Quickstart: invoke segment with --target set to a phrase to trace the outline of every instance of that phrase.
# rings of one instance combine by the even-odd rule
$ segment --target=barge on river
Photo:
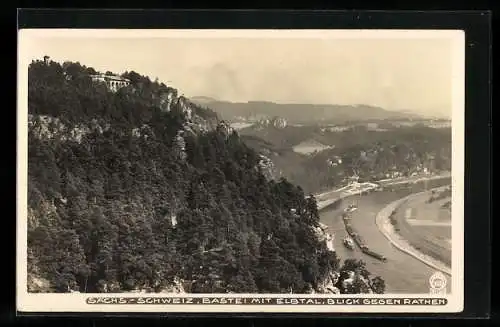
[[[355,242],[364,254],[368,255],[377,259],[384,262],[388,260],[386,257],[369,249],[363,240],[359,235],[354,229],[350,223],[350,217],[344,213],[343,218],[345,228],[349,236],[344,239],[344,245],[348,248],[353,249],[349,247],[352,243],[353,248]],[[347,245],[348,241],[346,240],[350,240],[351,244]]]

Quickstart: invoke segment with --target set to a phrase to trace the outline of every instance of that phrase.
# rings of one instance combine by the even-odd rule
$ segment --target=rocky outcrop
[[[272,121],[272,125],[276,128],[277,128],[281,129],[286,127],[287,126],[287,122],[285,118],[279,117],[274,117]]]
[[[165,112],[170,112],[172,108],[171,108],[174,101],[177,97],[177,91],[174,89],[169,88],[167,92],[162,93],[159,98],[161,110]]]
[[[110,129],[110,124],[99,123],[96,119],[86,123],[81,123],[70,129],[58,118],[45,115],[28,115],[28,126],[32,136],[41,139],[45,139],[57,141],[71,141],[81,143],[84,137],[88,134],[95,132],[101,134]],[[183,131],[194,135],[208,132],[216,127],[214,123],[198,116],[192,114],[192,110],[189,105],[185,100],[180,100],[180,108],[184,108],[186,116],[190,118],[185,123],[183,127]],[[132,135],[137,138],[141,137],[148,139],[153,132],[152,128],[147,124],[131,129]],[[232,128],[224,127],[225,132],[228,136],[232,132]]]
[[[183,134],[184,136],[184,131],[180,129],[177,134],[174,141],[174,150],[179,160],[186,160],[187,156],[186,149],[186,144]]]
[[[193,113],[192,105],[188,100],[188,99],[183,96],[181,96],[174,100],[175,104],[175,108],[184,114],[186,119],[189,121],[192,119]]]
[[[30,131],[34,137],[42,139],[47,139],[63,141],[74,141],[80,144],[84,136],[92,132],[96,131],[101,134],[110,128],[110,124],[100,124],[97,120],[93,120],[85,124],[79,124],[70,129],[58,118],[45,115],[30,115],[28,117],[28,126]]]
[[[328,274],[328,275],[323,282],[319,284],[317,288],[317,292],[323,294],[340,294],[341,292],[339,288],[335,286],[338,282],[340,275],[338,272],[334,271]]]
[[[173,229],[174,227],[174,230],[177,224],[177,216],[175,215],[171,215],[170,218],[171,224]]]
[[[264,175],[268,180],[278,179],[281,175],[271,159],[263,155],[260,155],[259,163],[258,164],[258,168]]]
[[[348,271],[348,277],[342,280],[341,285],[342,290],[343,288],[343,293],[352,293],[351,289],[357,289],[356,293],[363,294],[371,294],[374,292],[371,288],[370,281],[359,273],[358,272]]]
[[[320,242],[325,242],[329,251],[335,252],[334,243],[334,234],[330,233],[328,233],[328,227],[320,222],[320,225],[316,227],[313,228],[317,238]]]
[[[27,284],[28,292],[33,293],[49,293],[53,292],[50,283],[47,279],[41,277],[34,274],[28,274],[27,280]]]
[[[336,286],[340,278],[340,274],[336,271],[330,271],[327,275],[316,287],[315,293],[328,294],[339,294],[341,293],[340,289]],[[328,227],[320,222],[319,226],[313,227],[313,230],[317,238],[321,242],[325,242],[328,250],[334,252],[335,252],[334,243],[334,234],[328,232]]]

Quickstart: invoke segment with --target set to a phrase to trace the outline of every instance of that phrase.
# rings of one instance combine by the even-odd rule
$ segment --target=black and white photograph
[[[19,31],[18,158],[18,305],[27,311],[53,310],[70,311],[115,310],[172,311],[251,310],[304,310],[323,312],[404,311],[460,311],[463,298],[463,217],[464,35],[462,31],[336,30],[60,30],[28,29]]]

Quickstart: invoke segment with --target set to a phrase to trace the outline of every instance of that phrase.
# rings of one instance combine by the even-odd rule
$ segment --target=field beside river
[[[395,215],[396,226],[400,235],[408,241],[415,249],[440,261],[450,267],[451,265],[451,211],[443,205],[450,201],[450,197],[446,197],[430,203],[428,201],[432,196],[431,191],[413,196],[406,201],[396,210]],[[437,193],[443,192],[443,188],[434,191]]]

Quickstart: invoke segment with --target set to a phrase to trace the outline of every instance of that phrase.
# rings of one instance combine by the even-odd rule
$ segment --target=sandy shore
[[[377,226],[385,237],[391,242],[391,244],[401,251],[421,261],[427,265],[448,275],[451,276],[451,268],[434,258],[424,254],[417,250],[412,246],[395,231],[391,223],[389,218],[393,211],[409,198],[417,194],[421,194],[422,192],[413,194],[393,202],[389,204],[385,207],[376,215],[375,220]]]

